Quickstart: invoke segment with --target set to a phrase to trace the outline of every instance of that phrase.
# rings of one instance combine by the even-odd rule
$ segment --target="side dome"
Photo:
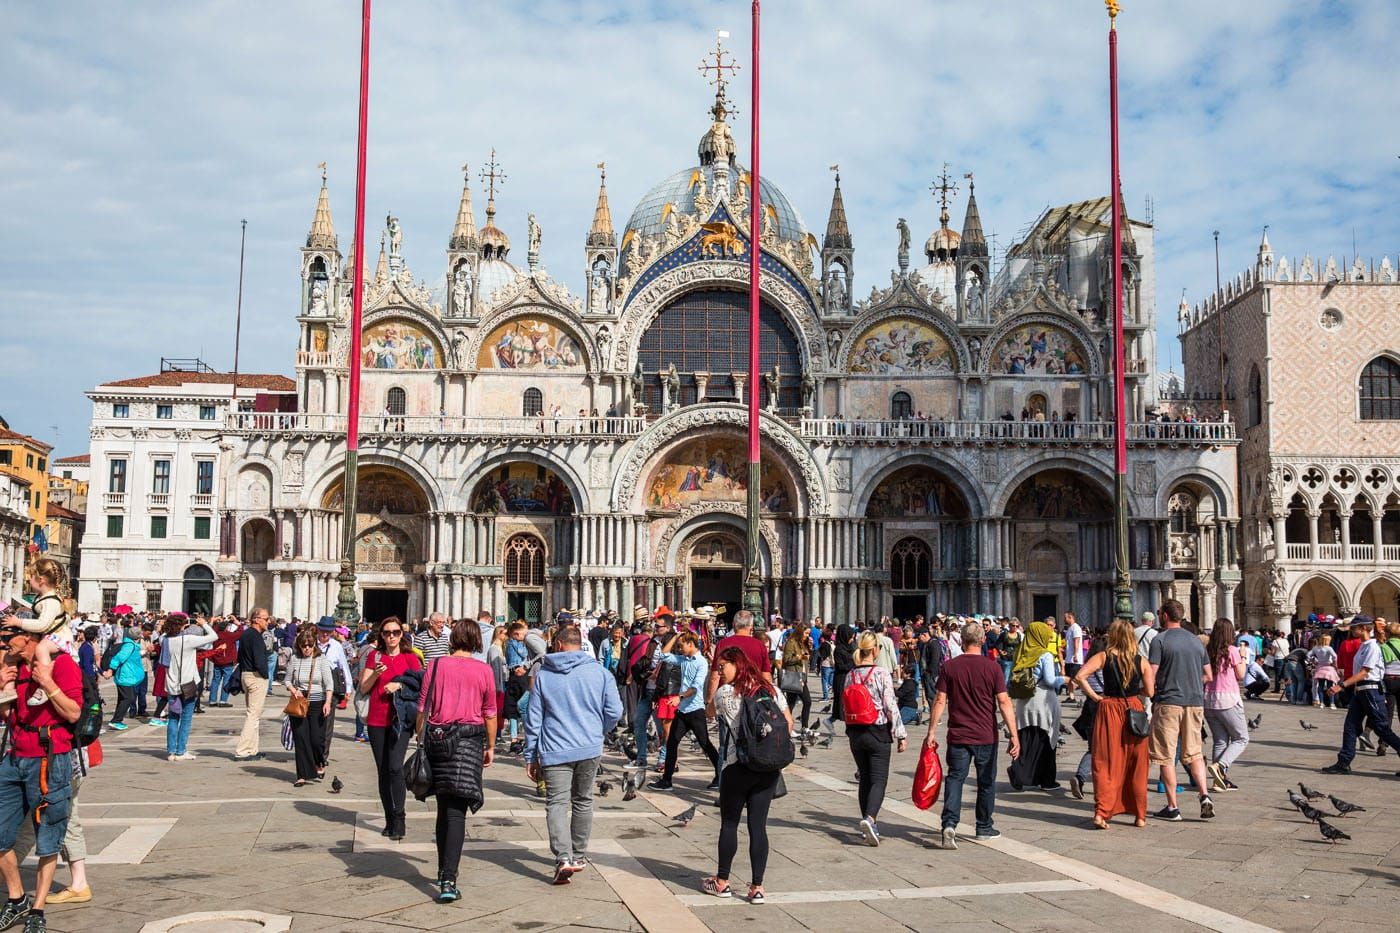
[[[663,233],[666,225],[665,211],[668,203],[682,214],[696,213],[696,196],[702,194],[711,201],[715,201],[716,183],[715,163],[697,166],[676,173],[656,185],[638,202],[627,223],[623,237],[625,242],[628,230],[647,237]],[[785,240],[806,241],[807,229],[799,213],[778,187],[765,179],[760,179],[759,192],[763,205],[772,205],[776,216],[778,237]],[[731,201],[739,187],[748,185],[749,173],[739,165],[722,173]]]
[[[513,282],[521,274],[519,270],[503,258],[483,258],[479,264],[477,290],[478,300],[483,307],[489,307],[497,291]]]

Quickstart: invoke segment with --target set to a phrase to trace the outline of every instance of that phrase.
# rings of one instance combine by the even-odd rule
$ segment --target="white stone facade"
[[[29,541],[28,483],[8,473],[0,473],[0,601],[12,602],[23,596],[25,589],[24,571],[27,560],[26,547]]]

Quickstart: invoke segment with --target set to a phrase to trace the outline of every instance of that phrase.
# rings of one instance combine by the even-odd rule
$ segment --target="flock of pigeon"
[[[1316,823],[1322,835],[1333,846],[1339,840],[1350,840],[1351,838],[1346,832],[1327,822],[1327,818],[1344,817],[1353,812],[1366,812],[1364,807],[1350,803],[1335,796],[1311,788],[1300,782],[1298,786],[1302,794],[1295,793],[1291,788],[1287,790],[1288,799],[1293,806],[1309,820]],[[1325,797],[1329,800],[1337,812],[1329,813],[1313,807],[1310,801],[1319,800]]]

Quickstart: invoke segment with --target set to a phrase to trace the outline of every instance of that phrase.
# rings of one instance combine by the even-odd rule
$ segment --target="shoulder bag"
[[[432,793],[433,785],[432,767],[428,755],[421,742],[421,735],[415,733],[415,744],[411,753],[405,761],[403,770],[406,789],[419,801],[423,801]],[[424,720],[430,719],[433,709],[433,701],[432,686],[438,661],[435,660],[429,667],[423,695],[424,699]]]
[[[1151,732],[1149,715],[1143,710],[1129,707],[1127,711],[1127,724],[1129,732],[1134,736],[1140,738],[1148,738]],[[1142,676],[1140,659],[1138,675]]]
[[[304,718],[309,715],[311,685],[316,679],[320,660],[318,657],[313,663],[306,686],[301,695],[291,697],[284,708],[283,713],[292,717]]]

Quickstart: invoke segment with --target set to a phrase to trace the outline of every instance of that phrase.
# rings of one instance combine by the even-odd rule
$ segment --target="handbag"
[[[404,763],[404,779],[407,790],[420,802],[425,800],[433,791],[433,777],[431,764],[427,752],[423,746],[420,735],[416,735],[414,748]],[[436,660],[429,668],[426,685],[424,689],[424,720],[429,719],[433,710],[431,690],[436,668]]]
[[[320,659],[318,658],[313,664],[308,680],[305,692],[299,696],[294,696],[289,699],[283,711],[285,715],[293,717],[304,718],[309,715],[310,703],[309,696],[311,685],[316,679]]]
[[[1142,710],[1129,708],[1127,712],[1127,723],[1129,732],[1134,736],[1141,738],[1147,738],[1150,734],[1150,722],[1148,714]]]
[[[183,701],[187,703],[196,700],[199,695],[199,687],[197,681],[193,681],[181,685],[180,690],[180,696]]]
[[[801,693],[804,685],[805,679],[803,672],[799,670],[791,670],[783,669],[780,675],[780,688],[786,693]]]
[[[281,733],[281,742],[285,750],[290,751],[294,750],[294,740],[292,727],[289,716],[284,714],[282,718]]]

